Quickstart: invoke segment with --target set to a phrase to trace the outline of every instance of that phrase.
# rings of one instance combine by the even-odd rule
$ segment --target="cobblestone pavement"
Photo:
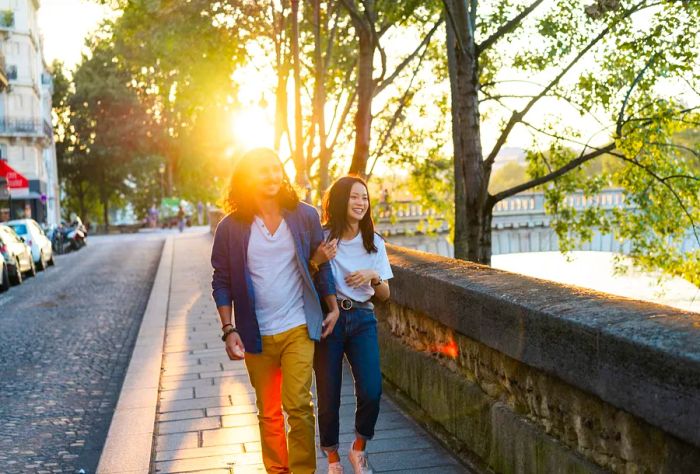
[[[0,472],[4,474],[23,473],[77,473],[81,469],[90,474],[95,471],[154,277],[164,238],[163,234],[91,237],[88,247],[77,252],[57,257],[55,266],[0,296]]]
[[[263,473],[254,394],[243,362],[227,360],[221,339],[218,317],[211,297],[209,257],[212,237],[208,234],[184,236],[175,240],[173,270],[157,421],[155,473],[242,474]],[[406,416],[388,397],[384,397],[375,439],[368,445],[370,460],[375,472],[395,472],[405,474],[448,474],[469,472],[413,421]],[[348,448],[354,436],[353,423],[355,404],[351,376],[345,372],[341,413],[341,452],[346,473],[352,472],[346,458]],[[325,472],[327,463],[318,448],[318,472]]]

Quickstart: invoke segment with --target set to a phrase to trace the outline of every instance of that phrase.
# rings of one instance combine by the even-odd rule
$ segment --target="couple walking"
[[[355,416],[355,440],[350,448],[349,458],[355,473],[370,473],[365,443],[372,438],[379,411],[381,380],[376,322],[371,299],[387,300],[389,296],[388,280],[392,275],[383,241],[374,231],[367,185],[359,178],[349,176],[338,179],[324,198],[322,226],[316,209],[300,201],[285,174],[281,161],[271,149],[254,149],[243,156],[234,170],[227,199],[228,214],[217,227],[212,251],[213,295],[220,316],[227,355],[234,360],[244,360],[256,396],[264,466],[269,473],[313,474],[316,470],[315,421],[311,392],[312,372],[316,375],[321,446],[328,456],[328,473],[343,473],[339,455],[339,415],[343,357],[347,357],[353,374],[357,404]],[[287,416],[290,431],[286,430],[283,409]]]

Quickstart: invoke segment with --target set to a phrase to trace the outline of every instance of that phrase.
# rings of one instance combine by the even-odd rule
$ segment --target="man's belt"
[[[374,309],[374,304],[370,301],[362,302],[347,298],[337,298],[338,304],[341,309],[348,311],[354,308],[365,309],[370,309],[370,310]]]

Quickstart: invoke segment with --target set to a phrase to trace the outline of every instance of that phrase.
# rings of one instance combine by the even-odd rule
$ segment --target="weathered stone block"
[[[610,296],[515,275],[485,267],[391,247],[390,252],[395,278],[392,282],[392,302],[378,307],[383,372],[387,381],[398,388],[442,430],[446,431],[497,472],[596,472],[602,469],[626,473],[649,472],[685,473],[696,472],[700,461],[700,317],[668,308]]]

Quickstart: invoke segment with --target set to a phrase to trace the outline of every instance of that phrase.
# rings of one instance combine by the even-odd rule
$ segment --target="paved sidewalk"
[[[221,340],[219,322],[210,293],[210,269],[209,258],[212,237],[208,234],[185,234],[174,239],[174,255],[158,409],[156,417],[155,470],[161,473],[209,473],[224,474],[265,473],[262,465],[254,395],[243,362],[227,360]],[[445,474],[467,472],[416,424],[401,413],[385,396],[375,438],[369,445],[371,464],[376,472],[427,473]],[[353,434],[354,395],[350,376],[346,373],[341,412],[341,453],[345,459]],[[325,472],[325,461],[319,449],[319,472]],[[347,473],[353,472],[344,458]]]

